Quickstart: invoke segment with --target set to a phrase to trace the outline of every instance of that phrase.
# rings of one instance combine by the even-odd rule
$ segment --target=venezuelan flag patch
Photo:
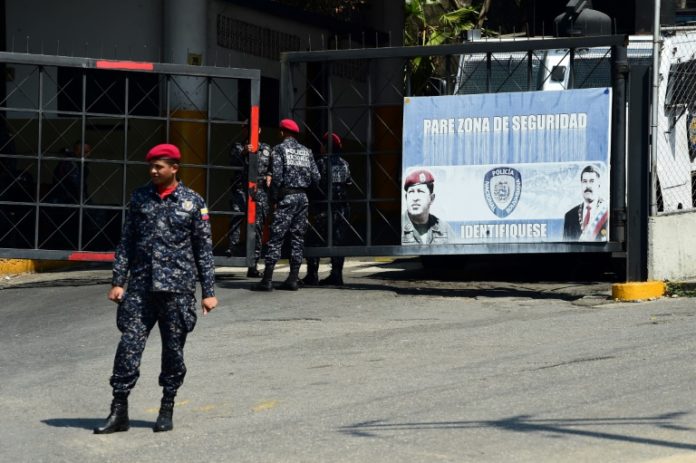
[[[208,209],[206,208],[202,208],[200,211],[202,220],[209,220]]]

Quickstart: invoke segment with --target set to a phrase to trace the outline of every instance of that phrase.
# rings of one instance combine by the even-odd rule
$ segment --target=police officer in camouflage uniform
[[[282,289],[297,290],[298,276],[303,257],[304,245],[304,237],[307,227],[308,206],[307,189],[314,184],[318,184],[321,178],[311,151],[296,140],[299,128],[296,122],[290,119],[283,119],[280,123],[280,133],[283,141],[272,149],[271,169],[268,184],[273,188],[277,201],[271,228],[271,232],[266,255],[263,279],[251,289],[262,291],[272,291],[272,277],[275,265],[281,254],[281,249],[285,236],[289,233],[291,250],[290,263],[290,274],[281,287]]]
[[[259,143],[257,151],[257,179],[256,186],[251,190],[252,198],[255,203],[255,243],[253,261],[253,265],[247,270],[247,277],[260,277],[261,275],[257,268],[258,262],[260,258],[262,249],[262,241],[265,223],[269,219],[271,210],[270,199],[270,189],[267,182],[270,173],[271,153],[271,147],[265,143]],[[253,148],[249,144],[248,149],[250,153]]]
[[[321,176],[331,182],[332,188],[332,201],[331,205],[332,219],[333,243],[339,245],[346,243],[350,213],[349,205],[346,201],[347,189],[353,185],[348,162],[340,156],[342,149],[342,141],[336,133],[331,133],[332,154],[327,157],[329,136],[328,132],[323,135],[321,150],[322,155],[317,161],[317,166]],[[331,260],[331,274],[319,282],[318,275],[320,257],[307,257],[307,274],[301,281],[306,285],[328,285],[343,286],[343,267],[345,259],[343,256],[333,256]],[[320,203],[315,218],[315,225],[320,236],[326,237],[328,228],[328,212],[326,203]],[[322,199],[328,199],[328,194],[322,192]],[[328,175],[329,164],[331,168],[331,176]]]
[[[231,190],[230,207],[231,211],[238,214],[230,216],[230,227],[228,233],[229,244],[226,253],[228,257],[233,255],[240,242],[241,230],[241,226],[245,219],[244,214],[247,209],[247,185],[250,145],[248,139],[248,123],[245,121],[242,127],[245,135],[245,142],[235,142],[230,153],[230,165],[239,169],[232,173],[230,192]]]
[[[115,357],[110,383],[113,389],[111,412],[104,425],[95,429],[94,433],[103,434],[129,430],[127,397],[137,381],[142,354],[151,329],[158,323],[162,342],[162,359],[159,383],[163,388],[163,397],[154,432],[167,431],[173,429],[172,414],[177,389],[182,385],[186,371],[183,354],[187,334],[193,330],[196,322],[195,285],[198,279],[202,288],[202,309],[204,315],[217,306],[217,300],[214,293],[214,263],[212,251],[211,229],[205,202],[199,195],[179,182],[176,177],[181,156],[177,146],[163,143],[152,148],[147,155],[151,183],[135,190],[130,200],[120,242],[116,250],[113,268],[112,286],[107,297],[118,304],[117,325],[122,334]]]

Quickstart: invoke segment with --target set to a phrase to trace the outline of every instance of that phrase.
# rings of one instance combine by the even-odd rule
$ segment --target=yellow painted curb
[[[0,259],[0,276],[32,272],[34,271],[34,262],[30,260],[20,259]]]
[[[646,300],[663,296],[666,291],[666,286],[664,282],[660,281],[650,281],[646,282],[617,283],[612,285],[612,298],[617,300],[626,301]]]
[[[39,272],[69,267],[74,263],[63,261],[34,260],[26,259],[0,259],[0,276],[15,275],[25,273],[41,273]]]

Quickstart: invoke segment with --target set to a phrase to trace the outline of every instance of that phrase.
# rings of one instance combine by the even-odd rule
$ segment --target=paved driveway
[[[696,419],[694,358],[696,321],[693,298],[669,298],[643,303],[614,303],[608,300],[609,283],[525,283],[430,280],[414,260],[392,263],[350,262],[345,289],[314,288],[291,292],[254,293],[240,270],[219,269],[220,308],[200,320],[186,347],[189,374],[178,398],[174,432],[154,434],[151,430],[158,408],[159,335],[153,331],[143,362],[140,381],[131,397],[131,431],[99,437],[90,432],[107,415],[110,398],[108,379],[118,336],[115,326],[115,306],[105,299],[110,272],[100,269],[19,277],[0,283],[0,460],[23,462],[501,462],[696,462]]]

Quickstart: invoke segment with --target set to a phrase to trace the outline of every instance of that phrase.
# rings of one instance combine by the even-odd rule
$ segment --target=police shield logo
[[[497,167],[487,172],[484,177],[484,197],[489,208],[498,218],[504,218],[511,214],[519,203],[522,187],[522,181],[521,174],[515,169],[508,167]]]

